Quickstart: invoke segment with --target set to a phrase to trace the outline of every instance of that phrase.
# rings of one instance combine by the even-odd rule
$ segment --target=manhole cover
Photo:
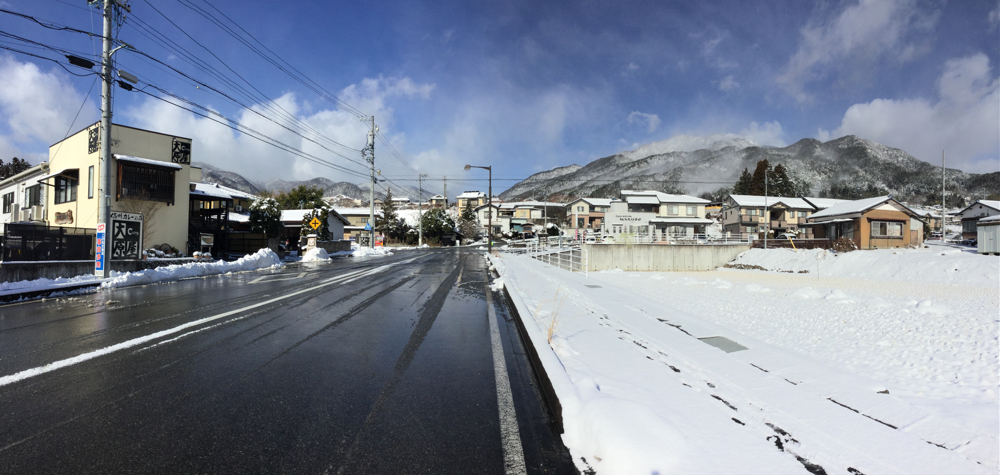
[[[698,339],[710,345],[720,349],[728,353],[749,349],[725,337],[717,336],[710,337],[700,338]]]
[[[585,284],[586,287],[593,288],[602,288],[602,286],[598,285]]]

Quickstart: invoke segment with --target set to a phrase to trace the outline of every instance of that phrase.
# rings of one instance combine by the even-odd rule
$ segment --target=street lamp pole
[[[492,255],[492,214],[493,210],[492,205],[492,175],[491,166],[478,166],[466,165],[463,170],[467,171],[473,168],[477,168],[486,169],[489,173],[488,198],[488,229],[487,233],[488,247],[488,253]]]

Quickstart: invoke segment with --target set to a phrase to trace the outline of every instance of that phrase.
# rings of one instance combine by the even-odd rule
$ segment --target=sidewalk
[[[799,473],[821,467],[827,473],[911,473],[960,474],[995,473],[997,466],[996,435],[983,435],[911,405],[887,392],[883,385],[775,347],[652,300],[612,283],[553,268],[528,258],[506,254],[492,260],[514,302],[563,408],[564,440],[581,470],[592,468],[601,473]]]

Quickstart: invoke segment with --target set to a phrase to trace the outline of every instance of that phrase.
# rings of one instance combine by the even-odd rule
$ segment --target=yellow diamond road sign
[[[314,217],[309,223],[309,224],[314,230],[318,229],[321,225],[322,224],[320,220],[316,217]]]

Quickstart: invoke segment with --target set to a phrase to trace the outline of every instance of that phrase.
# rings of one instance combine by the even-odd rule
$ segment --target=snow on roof
[[[117,160],[154,166],[165,167],[163,168],[183,169],[181,165],[174,163],[126,155],[115,154],[114,156]]]
[[[635,195],[631,196],[627,196],[626,199],[627,203],[632,204],[648,204],[659,205],[660,201],[658,197],[654,196]]]
[[[370,208],[335,208],[335,211],[344,216],[370,216]],[[376,208],[375,213],[376,215],[380,215],[381,211]]]
[[[249,222],[249,215],[247,214],[234,213],[230,212],[227,219],[231,222],[237,222],[242,223]]]
[[[203,184],[205,185],[212,186],[224,192],[229,194],[232,198],[238,198],[252,200],[257,198],[257,196],[240,190],[228,187],[218,184]]]
[[[408,202],[411,200],[407,197],[395,197],[390,201],[397,202]]]
[[[768,207],[781,203],[790,208],[801,209],[814,209],[814,206],[808,202],[800,198],[780,197],[774,196],[738,195],[730,195],[730,198],[740,206],[765,206],[765,199]]]
[[[593,206],[605,206],[603,207],[609,206],[612,200],[603,198],[580,198]]]
[[[228,200],[231,199],[231,195],[212,184],[196,183],[191,183],[195,185],[195,190],[191,190],[190,193],[192,195],[208,197]]]
[[[812,218],[819,218],[849,214],[860,213],[886,202],[890,200],[895,201],[889,195],[853,201],[848,201],[834,205],[826,209],[813,214]],[[916,213],[900,204],[906,210],[915,215]]]
[[[651,190],[622,190],[621,195],[630,203],[647,203],[644,201],[634,201],[628,198],[641,196],[648,197],[656,197],[659,203],[711,203],[707,200],[687,195],[681,195],[669,194]]]
[[[1000,201],[992,200],[978,200],[965,208],[958,212],[958,214],[964,213],[965,211],[970,209],[974,206],[978,204],[991,208],[995,210],[1000,211]]]
[[[437,200],[444,199],[444,196],[439,194],[431,197],[429,198],[432,200]]]
[[[836,199],[830,198],[805,197],[804,199],[809,203],[810,203],[818,210],[826,209],[836,204],[846,202],[851,200]]]
[[[657,217],[649,220],[652,223],[665,223],[688,224],[710,224],[715,222],[710,219],[694,217]]]
[[[456,197],[460,199],[479,198],[487,196],[485,193],[477,191],[466,191]]]
[[[991,216],[979,219],[978,222],[979,224],[983,224],[1000,222],[1000,215],[993,215],[995,216]]]

